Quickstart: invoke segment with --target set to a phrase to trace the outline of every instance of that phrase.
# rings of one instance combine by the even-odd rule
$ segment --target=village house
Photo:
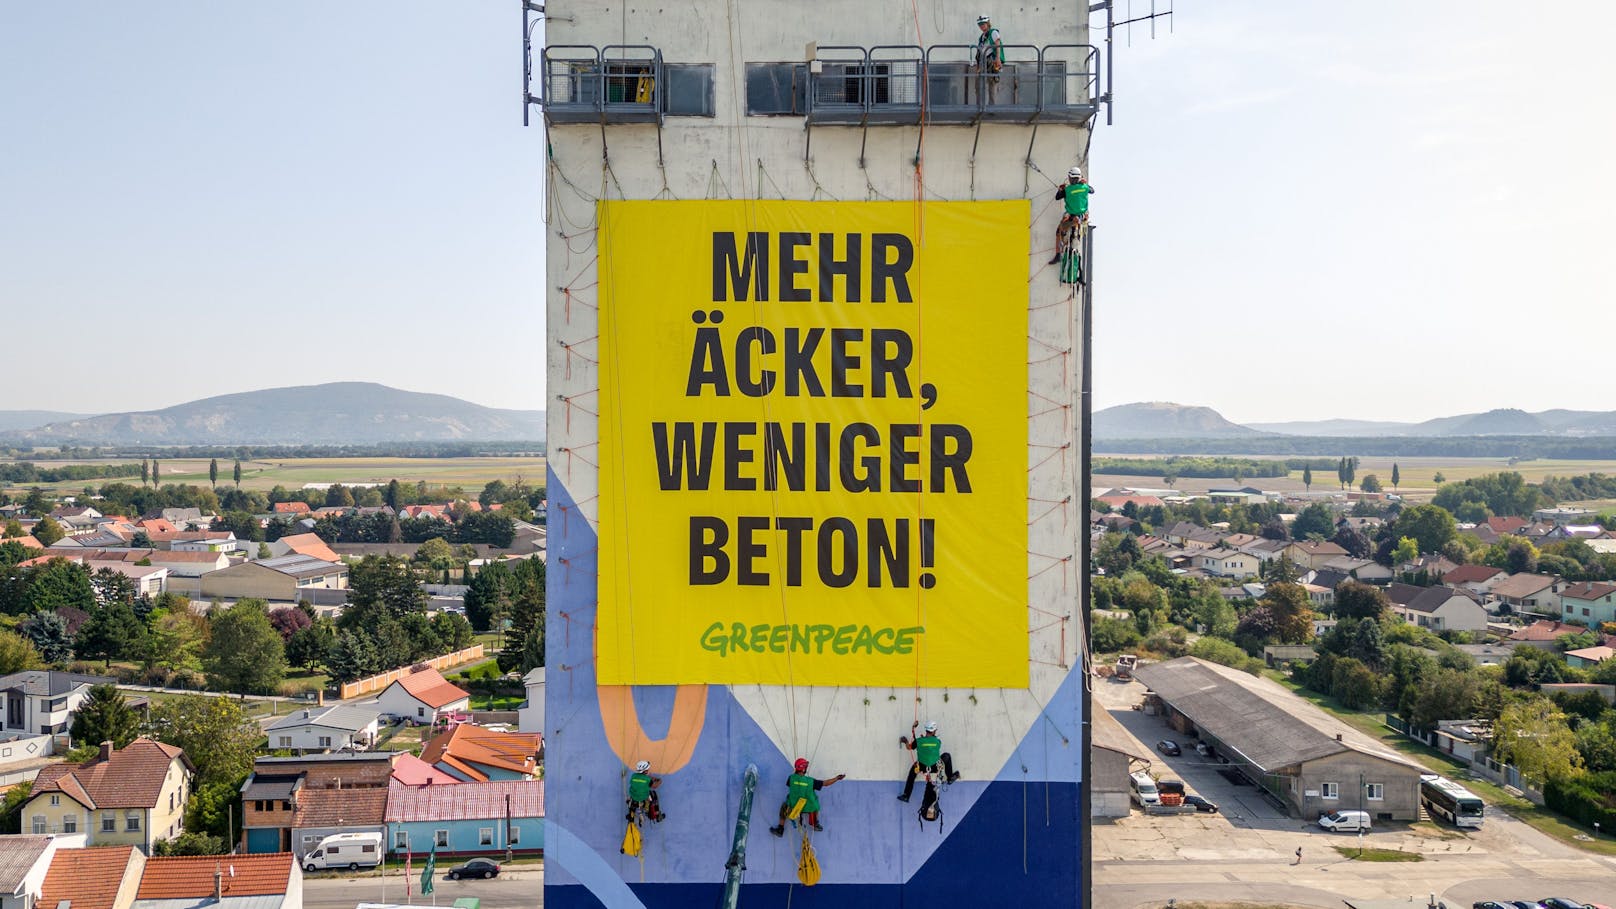
[[[1390,583],[1393,577],[1392,569],[1369,559],[1357,559],[1350,556],[1340,556],[1326,560],[1320,568],[1320,572],[1331,570],[1340,572],[1359,582],[1379,586],[1383,586]]]
[[[303,909],[303,876],[292,855],[282,853],[265,855],[199,856],[166,856],[147,859],[142,870],[136,900],[129,909],[277,909]]]
[[[1293,541],[1283,552],[1293,563],[1305,569],[1320,569],[1330,560],[1349,555],[1339,544],[1327,541]]]
[[[532,780],[538,775],[543,746],[541,733],[511,733],[488,729],[468,723],[461,723],[450,727],[424,744],[420,759],[463,781],[510,780]]]
[[[96,848],[58,848],[51,860],[35,907],[42,909],[130,909],[136,899],[147,859],[146,855],[134,846],[124,845]]]
[[[1451,586],[1464,588],[1475,594],[1484,602],[1491,596],[1492,585],[1509,575],[1504,570],[1484,565],[1467,564],[1455,567],[1441,578],[1442,583]]]
[[[1574,668],[1591,668],[1606,660],[1611,659],[1616,653],[1616,648],[1601,645],[1567,651],[1565,655],[1568,665]]]
[[[1393,611],[1407,623],[1435,631],[1486,631],[1487,613],[1472,593],[1463,589],[1445,586],[1419,587],[1394,582],[1387,589],[1387,595],[1393,606]]]
[[[26,670],[0,677],[0,700],[5,705],[0,711],[1,729],[8,733],[20,733],[34,735],[53,735],[68,732],[73,715],[93,684],[113,683],[113,679],[51,670]]]
[[[1518,573],[1494,582],[1490,591],[1495,606],[1490,607],[1501,613],[1528,613],[1549,617],[1562,615],[1562,609],[1559,597],[1567,584],[1560,577],[1526,573]]]
[[[430,725],[442,714],[469,710],[470,693],[448,682],[436,669],[423,668],[392,682],[378,696],[378,706],[383,713],[420,725]]]
[[[272,747],[278,750],[313,751],[362,750],[370,747],[377,739],[379,720],[378,711],[357,707],[335,705],[296,710],[268,726],[265,730]]]
[[[313,533],[303,533],[284,536],[267,544],[272,556],[277,557],[292,555],[301,555],[337,564],[343,560],[321,537]]]
[[[1560,593],[1562,618],[1568,621],[1573,619],[1594,627],[1607,622],[1616,622],[1616,584],[1604,582],[1578,582],[1566,586]]]
[[[1255,556],[1244,552],[1220,547],[1201,550],[1197,553],[1196,565],[1209,575],[1237,579],[1249,578],[1258,575],[1262,562]]]
[[[519,710],[518,728],[524,732],[544,732],[545,707],[544,703],[545,691],[545,668],[541,666],[530,670],[524,677],[526,700]]]
[[[1222,540],[1222,534],[1187,521],[1179,521],[1163,532],[1161,536],[1175,546],[1188,550],[1213,548]]]
[[[1574,625],[1554,620],[1539,620],[1510,634],[1509,640],[1517,645],[1531,646],[1546,650],[1557,650],[1556,642],[1562,637],[1584,633],[1589,629],[1579,625]]]
[[[436,852],[440,857],[447,856],[508,853],[535,853],[543,850],[544,781],[510,781],[465,782],[447,786],[434,785],[411,787],[396,783],[389,787],[386,814],[390,847],[394,854]]]
[[[184,832],[183,815],[195,770],[180,748],[140,737],[116,752],[110,743],[103,743],[97,757],[84,764],[52,764],[41,769],[21,814],[26,829],[35,834],[56,833],[85,833],[90,846],[133,844],[149,856],[155,841],[174,838]]]

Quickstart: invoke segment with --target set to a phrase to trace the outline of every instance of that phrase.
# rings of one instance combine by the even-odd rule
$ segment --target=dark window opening
[[[806,114],[808,73],[806,63],[748,63],[746,67],[746,86],[747,114],[752,115],[802,115]]]

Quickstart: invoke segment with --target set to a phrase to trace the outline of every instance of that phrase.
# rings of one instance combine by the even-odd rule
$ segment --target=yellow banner
[[[624,201],[600,206],[600,530],[597,652],[599,684],[755,684],[1024,687],[1027,683],[1027,280],[1030,210],[1027,201],[937,203],[756,201]]]

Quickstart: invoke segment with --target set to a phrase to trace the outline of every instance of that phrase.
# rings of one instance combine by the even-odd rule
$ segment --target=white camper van
[[[344,868],[351,870],[379,865],[382,858],[382,835],[378,832],[337,834],[325,837],[303,860],[303,869],[310,872],[321,869]]]
[[[1143,770],[1130,774],[1130,795],[1133,800],[1142,807],[1160,805],[1159,793],[1154,779]]]

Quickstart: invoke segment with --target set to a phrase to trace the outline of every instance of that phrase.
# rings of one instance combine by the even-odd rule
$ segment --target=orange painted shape
[[[659,775],[677,772],[688,763],[698,742],[704,721],[708,692],[708,685],[677,685],[667,737],[653,740],[641,726],[633,699],[633,686],[601,685],[596,688],[606,738],[620,762],[630,766],[640,760],[650,761],[653,773]]]

